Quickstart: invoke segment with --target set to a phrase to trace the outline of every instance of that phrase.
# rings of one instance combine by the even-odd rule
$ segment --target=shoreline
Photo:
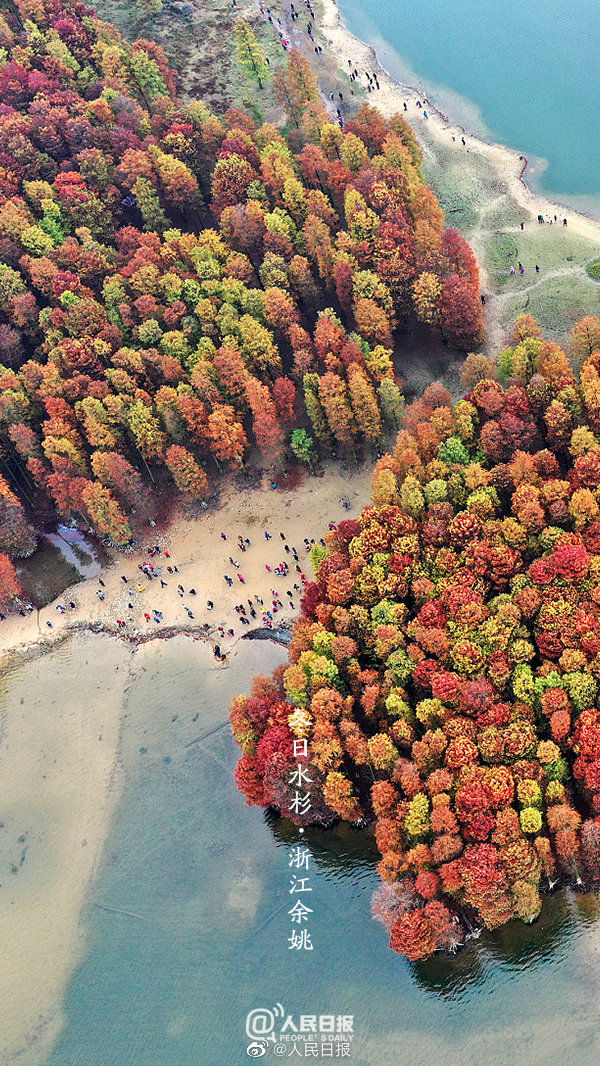
[[[507,162],[521,164],[517,178],[530,200],[554,210],[539,213],[553,215],[559,211],[571,221],[571,216],[591,225],[600,239],[600,219],[580,209],[535,191],[527,182],[525,176],[529,163],[527,156],[498,141],[490,140],[481,135],[472,133],[468,127],[453,119],[415,86],[401,81],[386,68],[374,45],[356,36],[347,26],[335,0],[318,0],[325,16],[319,28],[328,35],[329,43],[346,48],[359,49],[370,54],[376,66],[371,68],[381,72],[388,91],[394,94],[427,101],[428,114],[433,112],[442,126],[443,131],[457,131],[470,139],[479,150],[503,153]],[[385,93],[374,94],[373,105],[387,115],[391,114]],[[427,128],[435,125],[430,118],[419,123],[419,143],[427,139]],[[347,73],[340,58],[336,57],[343,72]],[[415,125],[414,116],[410,117],[411,126]],[[381,107],[382,97],[385,102]]]
[[[85,955],[87,931],[86,908],[123,783],[121,740],[131,682],[155,656],[156,641],[180,637],[196,640],[205,671],[227,670],[237,650],[262,637],[278,643],[299,612],[300,597],[294,593],[293,609],[285,593],[299,575],[276,576],[272,568],[287,558],[280,532],[296,547],[308,581],[313,576],[303,537],[318,540],[329,522],[356,515],[370,496],[372,462],[368,459],[358,467],[331,461],[323,477],[308,476],[288,489],[272,490],[270,474],[242,493],[234,482],[222,487],[220,508],[194,516],[180,510],[163,530],[149,527],[145,542],[132,553],[113,552],[100,577],[80,580],[36,613],[8,616],[0,626],[0,658],[4,687],[0,718],[0,930],[4,949],[4,995],[0,1010],[0,1060],[8,1066],[41,1066],[63,1030],[66,992],[72,973]],[[274,617],[272,630],[266,629],[260,616],[242,628],[234,609],[235,603],[258,593],[267,605],[271,584],[285,606]],[[159,560],[179,567],[165,586],[143,578],[137,567],[151,561],[158,568]],[[230,552],[243,561],[245,586],[226,587],[222,572],[237,573],[227,562]],[[235,628],[234,636],[224,639],[202,628],[212,620]],[[134,617],[124,630],[115,621],[127,613],[127,601],[135,605]],[[143,614],[157,607],[165,614],[159,625],[145,620]],[[168,558],[147,555],[147,546],[158,543],[170,553]],[[237,551],[238,533],[252,541],[243,555]],[[182,603],[194,604],[194,621],[183,617]],[[71,599],[77,603],[78,612],[55,610]],[[212,651],[217,640],[225,659],[219,662]],[[204,605],[209,596],[214,602],[213,618]],[[177,594],[178,581],[187,589],[184,599]],[[342,496],[351,500],[350,512],[342,508]],[[133,590],[143,580],[143,592]],[[193,581],[195,597],[188,592]]]
[[[233,482],[222,485],[220,506],[192,516],[178,509],[162,530],[149,527],[144,543],[127,554],[114,550],[100,575],[105,585],[100,586],[98,578],[83,579],[70,586],[47,605],[23,617],[13,612],[0,625],[0,667],[5,670],[16,661],[23,662],[52,652],[68,638],[88,632],[117,637],[129,647],[139,647],[153,640],[185,635],[214,649],[218,644],[226,661],[241,641],[260,631],[289,630],[298,613],[303,586],[290,551],[286,554],[280,533],[298,550],[299,565],[308,582],[313,576],[304,536],[318,542],[328,523],[358,514],[370,496],[373,462],[367,458],[358,467],[335,461],[328,462],[324,477],[307,475],[290,489],[272,490],[270,475],[264,474],[262,482],[241,492]],[[270,609],[274,589],[282,605],[273,616],[272,627],[265,626],[261,605],[255,602],[256,617],[242,626],[234,605],[244,603],[258,595]],[[158,575],[150,580],[137,569],[152,562]],[[242,555],[237,538],[242,532],[252,543]],[[290,570],[286,576],[274,573],[274,567],[287,560]],[[226,572],[234,579],[239,572],[245,579],[227,587],[223,576]],[[164,553],[149,558],[147,548],[159,543]],[[78,611],[58,611],[58,605],[73,601]],[[157,609],[163,616],[158,623],[143,616]],[[231,636],[218,634],[218,625],[235,630]],[[345,512],[340,500],[347,495],[352,508]],[[194,619],[184,618],[185,607],[193,608]],[[230,552],[241,566],[237,570],[229,562]],[[176,564],[179,573],[168,574],[167,565]],[[184,596],[177,592],[178,583],[185,588]],[[126,620],[126,626],[120,627],[116,620]],[[207,609],[208,601],[214,602],[214,610]],[[96,595],[102,589],[104,600]]]
[[[65,627],[52,647],[31,644],[23,655],[15,654],[13,669],[6,670],[0,721],[0,934],[3,946],[3,996],[0,1005],[0,1060],[4,1066],[40,1066],[48,1060],[66,1025],[66,993],[75,972],[90,951],[89,908],[112,909],[94,897],[94,888],[107,846],[116,811],[129,779],[124,731],[131,718],[130,697],[139,678],[157,661],[154,642],[195,635],[182,629],[145,634],[138,640],[124,638],[108,629]],[[197,670],[212,672],[229,666],[212,659],[207,642],[201,641],[199,664],[192,648],[185,655],[194,657]],[[276,630],[268,642],[284,644]],[[135,743],[147,743],[145,726]],[[172,653],[164,648],[162,655],[181,655],[181,646]],[[234,678],[213,683],[235,686]],[[169,700],[163,702],[164,713],[170,715]],[[244,634],[237,642],[249,643]]]
[[[361,72],[361,96],[354,101],[358,107],[363,102],[380,110],[385,118],[399,112],[411,124],[423,153],[426,178],[437,194],[446,215],[446,226],[456,226],[471,244],[479,266],[482,292],[486,297],[486,340],[483,349],[490,354],[503,347],[515,316],[524,311],[534,314],[547,338],[566,345],[568,331],[577,318],[600,312],[600,286],[584,272],[587,264],[600,255],[600,219],[534,191],[527,182],[528,159],[516,150],[478,135],[447,115],[416,87],[396,79],[383,64],[375,46],[357,37],[346,25],[335,0],[319,0],[317,28],[342,80],[349,87],[347,57]],[[381,89],[370,94],[364,92],[364,70],[377,71]],[[527,277],[511,277],[508,267],[519,259],[526,263]],[[567,224],[538,224],[537,216],[567,218]],[[305,43],[291,32],[293,43],[300,48]],[[541,264],[541,273],[533,272],[534,264]],[[417,100],[425,103],[425,108],[416,107]]]
[[[3,995],[0,1004],[0,1060],[7,1065],[38,1066],[47,1058],[64,1023],[64,997],[72,972],[84,956],[87,931],[83,918],[84,907],[98,869],[122,785],[119,752],[124,707],[132,668],[133,652],[110,640],[103,645],[103,672],[92,669],[92,648],[85,644],[87,635],[79,634],[79,644],[72,654],[81,655],[91,667],[86,672],[85,699],[81,699],[81,677],[72,670],[69,651],[57,646],[39,661],[23,659],[4,678],[2,733],[0,748],[0,932],[3,948]]]
[[[67,624],[55,637],[41,641],[33,639],[23,643],[14,645],[7,649],[0,659],[0,671],[4,671],[24,663],[33,661],[57,650],[70,640],[88,634],[114,638],[133,651],[155,641],[165,641],[180,637],[186,637],[207,647],[214,651],[215,643],[200,626],[172,625],[159,628],[155,631],[135,634],[125,633],[109,623],[83,620]],[[215,657],[215,664],[227,667],[240,642],[256,640],[269,641],[286,647],[290,641],[283,639],[282,633],[291,633],[291,620],[287,622],[283,620],[272,630],[259,626],[250,628],[233,640],[220,660]]]

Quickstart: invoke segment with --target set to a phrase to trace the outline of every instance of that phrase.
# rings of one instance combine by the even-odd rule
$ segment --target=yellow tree
[[[248,78],[258,83],[259,90],[263,88],[263,82],[269,75],[269,70],[265,55],[259,44],[253,31],[249,24],[242,19],[238,19],[235,24],[234,31],[237,58],[245,73]]]
[[[432,325],[438,324],[439,320],[438,303],[441,291],[441,283],[439,278],[431,272],[423,272],[413,284],[413,295],[415,310],[420,321]]]
[[[204,471],[197,462],[194,457],[185,447],[173,445],[167,449],[165,456],[165,462],[179,491],[195,498],[204,498],[208,492],[208,480]]]
[[[571,348],[573,356],[578,362],[583,362],[595,351],[600,350],[600,319],[593,316],[586,316],[574,325],[571,335]]]

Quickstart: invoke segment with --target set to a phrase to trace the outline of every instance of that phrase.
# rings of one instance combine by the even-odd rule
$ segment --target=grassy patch
[[[600,281],[600,258],[586,265],[586,272],[590,278]]]
[[[509,228],[517,228],[521,221],[529,225],[530,217],[512,198],[507,195],[498,205],[494,204],[491,208],[483,213],[481,220],[481,225],[484,230],[493,230]]]
[[[285,62],[286,56],[275,28],[262,18],[254,5],[239,2],[234,9],[227,0],[204,0],[199,4],[186,0],[165,4],[161,12],[152,17],[143,17],[135,0],[96,0],[95,7],[99,16],[115,25],[128,41],[146,37],[155,41],[164,49],[170,65],[178,74],[178,90],[182,98],[201,99],[212,110],[221,114],[232,106],[246,106],[251,113],[257,108],[262,115],[271,114],[279,108],[269,81],[262,91],[245,77],[235,55],[234,26],[237,19],[244,18],[252,27],[274,71]]]
[[[535,267],[539,265],[539,280],[550,274],[562,274],[568,280],[570,275],[577,276],[586,285],[585,268],[595,254],[600,268],[600,262],[597,258],[598,245],[587,238],[568,232],[560,227],[539,226],[530,222],[523,231],[482,234],[482,244],[484,248],[484,261],[495,286],[501,290],[523,287],[538,277]],[[524,278],[519,277],[517,263],[522,261],[526,272]],[[517,275],[509,274],[511,264],[517,268]]]
[[[514,234],[507,233],[497,233],[491,235],[486,242],[486,265],[489,272],[498,280],[509,277],[510,266],[516,266],[521,253],[519,242]]]
[[[600,316],[600,291],[597,286],[581,277],[572,276],[549,280],[522,294],[517,293],[503,301],[501,312],[507,327],[520,312],[528,312],[536,318],[546,336],[550,335],[560,343],[578,320],[587,315]]]

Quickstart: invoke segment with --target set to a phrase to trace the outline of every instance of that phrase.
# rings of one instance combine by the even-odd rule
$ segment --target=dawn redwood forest
[[[495,365],[474,354],[467,358],[463,375],[472,387],[456,406],[443,386],[433,385],[406,409],[394,449],[375,466],[372,505],[325,534],[326,546],[312,549],[315,580],[306,590],[290,649],[290,665],[255,681],[252,694],[235,699],[231,715],[235,738],[244,750],[235,775],[248,803],[272,807],[302,825],[292,806],[292,774],[300,761],[310,780],[310,821],[327,825],[338,819],[374,827],[383,884],[373,900],[373,911],[390,932],[390,946],[412,960],[457,947],[475,923],[493,929],[516,917],[531,922],[541,912],[541,892],[562,882],[580,885],[600,882],[600,504],[600,320],[584,320],[573,330],[573,353],[582,366],[576,374],[563,350],[543,340],[534,319],[524,314]],[[307,758],[294,757],[294,738],[307,738]]]
[[[423,174],[421,149],[403,115],[387,119],[366,103],[342,127],[327,110],[309,63],[295,50],[271,77],[281,114],[276,124],[238,109],[212,114],[200,98],[182,103],[162,49],[149,39],[129,43],[78,0],[5,0],[0,17],[0,606],[10,605],[20,592],[12,561],[35,551],[38,529],[51,518],[84,524],[115,548],[126,546],[167,497],[207,500],[230,473],[298,461],[311,473],[319,459],[377,454],[371,505],[327,532],[312,554],[315,581],[307,586],[292,638],[289,663],[232,703],[232,726],[242,754],[235,776],[247,801],[299,822],[291,807],[294,739],[307,739],[312,822],[328,826],[341,819],[376,834],[382,882],[372,910],[389,932],[391,948],[414,960],[457,947],[472,928],[537,918],[544,893],[560,883],[594,885],[600,876],[600,321],[586,317],[573,328],[569,353],[544,339],[533,317],[521,315],[506,348],[495,357],[481,352],[484,330],[477,263],[466,240],[450,227]],[[456,404],[438,383],[405,406],[397,349],[418,332],[464,353],[464,397]],[[240,22],[234,35],[238,62],[257,83],[270,74],[251,28]]]
[[[115,545],[126,545],[132,535],[131,518],[151,515],[158,489],[206,498],[223,472],[241,467],[253,447],[268,466],[288,452],[311,467],[317,454],[379,447],[385,429],[399,427],[404,403],[393,363],[394,334],[425,322],[451,345],[469,351],[484,338],[477,267],[471,249],[455,229],[447,229],[436,197],[424,181],[419,146],[401,115],[387,122],[365,105],[342,132],[323,109],[312,70],[297,52],[275,76],[275,88],[289,119],[284,131],[269,123],[258,125],[242,110],[216,117],[199,100],[181,104],[161,48],[147,40],[130,45],[77,0],[11,0],[0,17],[0,437],[1,449],[0,574],[5,602],[18,589],[9,557],[28,555],[35,547],[35,513],[79,517]]]

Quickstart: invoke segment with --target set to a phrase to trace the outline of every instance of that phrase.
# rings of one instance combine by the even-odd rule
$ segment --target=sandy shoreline
[[[24,617],[12,613],[0,625],[0,662],[5,666],[16,656],[20,659],[49,651],[70,635],[87,629],[123,637],[128,642],[143,643],[154,637],[183,634],[204,639],[227,654],[244,635],[263,626],[262,609],[272,609],[273,592],[283,605],[273,616],[273,627],[291,624],[298,611],[303,585],[291,552],[285,552],[285,544],[298,550],[300,568],[309,581],[312,573],[304,538],[319,540],[328,522],[358,514],[369,497],[373,463],[369,459],[360,467],[351,469],[339,463],[329,463],[322,478],[308,476],[291,490],[273,489],[267,475],[260,486],[240,490],[235,484],[223,485],[219,508],[192,518],[178,513],[163,531],[149,527],[144,543],[132,553],[113,552],[111,561],[102,571],[102,587],[96,577],[76,583],[45,607]],[[244,604],[250,624],[242,625],[234,605]],[[150,580],[138,568],[151,562],[158,576]],[[273,569],[285,560],[290,568],[287,576],[276,574]],[[238,548],[238,534],[252,542],[243,554]],[[161,555],[150,556],[147,548],[156,544],[162,548]],[[234,630],[233,636],[219,634],[218,626]],[[248,598],[253,600],[256,618],[249,616]],[[341,498],[347,497],[351,510],[344,511]],[[163,613],[160,622],[154,622],[154,610]],[[226,574],[234,580],[230,588],[223,579]],[[168,574],[167,566],[178,567],[178,573]],[[118,627],[117,620],[126,620],[126,627]],[[229,562],[230,557],[239,564],[239,570]],[[184,607],[191,609],[194,619],[190,619]],[[177,590],[180,583],[185,591],[182,597]],[[207,601],[215,603],[212,611],[207,608]],[[68,608],[71,601],[76,604],[76,611]],[[62,614],[57,605],[67,608]]]
[[[69,978],[83,950],[82,911],[104,847],[119,788],[119,738],[127,691],[137,653],[134,645],[155,639],[184,635],[218,644],[228,654],[249,631],[263,627],[259,614],[250,626],[241,626],[233,606],[259,594],[268,605],[273,587],[285,607],[274,616],[274,627],[291,623],[299,608],[299,595],[286,596],[300,575],[278,576],[265,568],[293,558],[285,550],[280,531],[298,551],[303,570],[310,581],[311,569],[303,538],[318,540],[329,522],[357,514],[369,498],[372,461],[354,469],[331,463],[323,478],[308,477],[291,491],[273,490],[267,476],[261,485],[242,492],[233,484],[223,489],[220,509],[194,518],[178,515],[161,533],[149,527],[147,543],[131,554],[116,553],[102,572],[103,587],[95,578],[79,582],[37,613],[24,617],[10,615],[0,627],[0,651],[5,687],[0,726],[0,937],[3,947],[3,996],[0,1002],[0,1061],[7,1066],[41,1066],[64,1023],[61,1005]],[[149,561],[162,570],[167,586],[143,578],[137,567]],[[228,560],[231,553],[246,580],[228,589],[222,574],[237,575]],[[218,622],[235,629],[234,636],[222,639],[213,627]],[[164,613],[161,623],[146,622],[143,614],[156,608]],[[148,556],[147,545],[158,543],[170,556]],[[61,614],[55,606],[74,600],[78,611]],[[238,533],[252,541],[244,554],[237,549]],[[124,630],[117,627],[115,619],[134,615]],[[71,666],[81,660],[80,648],[85,650],[85,670]],[[196,618],[189,620],[181,604],[191,606]],[[180,573],[169,576],[164,569],[173,563]],[[342,495],[351,503],[348,512],[341,506]],[[183,599],[177,592],[179,582],[187,590]],[[213,613],[205,608],[208,598],[215,604]],[[98,588],[103,588],[105,600],[97,599]]]
[[[420,143],[425,146],[433,139],[441,140],[446,146],[454,144],[450,136],[460,134],[469,138],[468,148],[482,153],[493,167],[498,168],[503,180],[510,184],[510,190],[534,218],[539,214],[567,216],[569,225],[576,231],[600,240],[600,220],[536,193],[531,189],[526,180],[527,158],[499,142],[490,142],[473,134],[463,126],[456,123],[414,87],[397,81],[384,67],[374,47],[356,37],[345,25],[335,0],[319,0],[324,15],[319,29],[327,36],[344,72],[344,57],[350,57],[364,68],[378,72],[381,89],[368,100],[387,117],[397,111],[403,111],[403,101],[416,105],[416,100],[425,101],[428,116],[426,120],[415,105],[408,119],[414,128]],[[459,156],[464,154],[460,143],[454,147]]]
[[[436,191],[445,210],[447,226],[455,225],[467,237],[477,257],[486,301],[487,350],[496,351],[505,341],[510,324],[519,312],[528,311],[535,315],[549,337],[565,344],[567,329],[583,314],[600,314],[600,287],[585,274],[585,265],[600,254],[600,220],[536,193],[527,184],[527,158],[504,145],[474,135],[435,106],[417,89],[394,78],[381,62],[374,47],[354,36],[344,23],[335,0],[318,0],[317,26],[327,51],[336,59],[341,77],[348,83],[348,59],[361,71],[377,72],[380,89],[362,97],[388,117],[397,111],[405,116],[413,128],[423,151],[427,178]],[[568,225],[538,225],[537,214],[567,219]],[[526,265],[526,277],[510,276],[509,267],[519,259]],[[287,25],[295,45],[305,49],[304,35]],[[540,274],[533,272],[536,262],[540,267]],[[417,108],[417,99],[426,106]],[[366,84],[364,74],[359,82]]]
[[[122,707],[131,661],[131,651],[114,640],[103,642],[102,672],[93,663],[98,648],[93,638],[82,637],[87,667],[85,679],[71,669],[71,656],[65,646],[45,656],[41,662],[25,663],[3,675],[0,756],[0,941],[2,945],[2,995],[0,999],[0,1061],[7,1066],[35,1066],[44,1061],[63,1023],[61,1004],[70,974],[83,950],[83,933],[79,918],[103,849],[119,787],[117,760]]]

